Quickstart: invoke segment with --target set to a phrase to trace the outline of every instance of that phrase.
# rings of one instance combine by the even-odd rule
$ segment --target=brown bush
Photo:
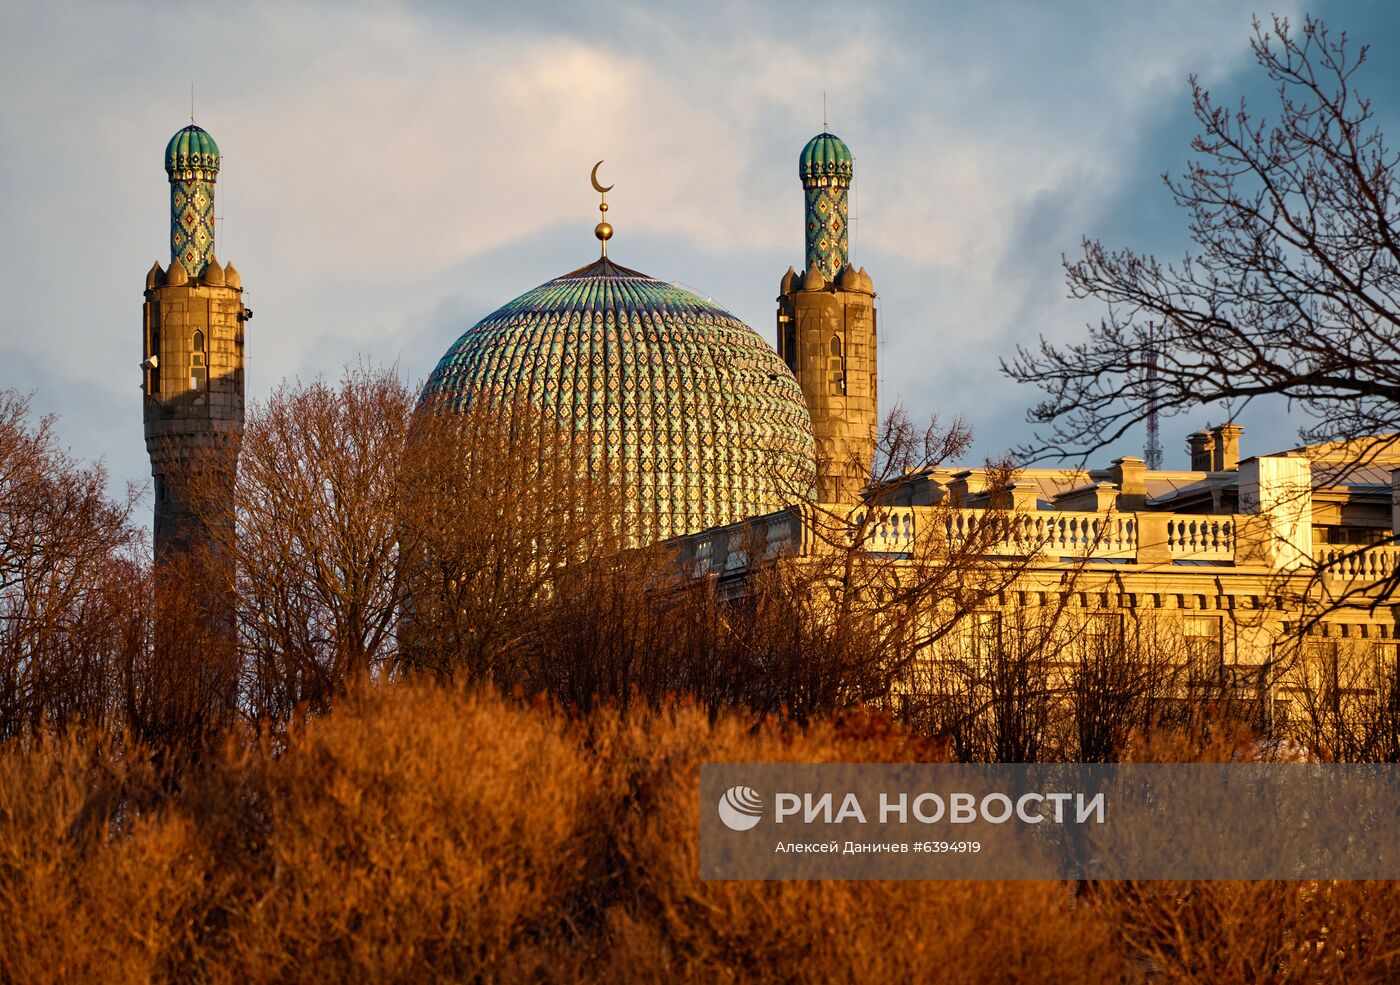
[[[1400,971],[1400,933],[1394,922],[1400,907],[1400,890],[1388,883],[1255,882],[1131,883],[1103,884],[1101,907],[1114,918],[1116,949],[1164,982],[1344,981],[1349,982],[1391,982]]]
[[[109,742],[85,743],[73,736],[36,742],[12,741],[0,753],[0,956],[0,979],[16,982],[73,981],[140,981],[169,978],[188,949],[192,917],[208,862],[191,819],[169,812],[144,812],[136,806],[159,785],[154,770],[136,759],[124,756]]]
[[[905,978],[960,961],[972,980],[990,980],[999,968],[1057,966],[1096,975],[1112,963],[1078,946],[1086,933],[1060,886],[703,883],[698,878],[696,792],[701,761],[723,759],[893,760],[923,755],[927,748],[882,718],[858,715],[802,733],[724,716],[714,723],[697,707],[578,721],[546,706],[521,706],[488,692],[401,684],[359,692],[329,715],[290,732],[279,755],[267,744],[230,748],[219,762],[158,769],[135,748],[51,738],[0,749],[0,963],[9,979],[222,980],[650,980],[705,977],[726,980]]]
[[[579,894],[599,851],[595,815],[604,785],[559,715],[511,710],[498,698],[432,687],[404,687],[360,695],[332,715],[306,726],[281,757],[261,756],[249,766],[267,821],[262,896],[228,934],[237,977],[262,981],[412,979],[426,973],[461,981],[493,977],[532,979],[542,974],[552,943],[565,932],[570,898]]]
[[[683,710],[645,720],[635,718],[613,730],[604,759],[627,771],[635,807],[634,822],[620,827],[619,857],[631,883],[607,915],[609,947],[598,968],[599,981],[861,982],[898,981],[994,982],[1016,980],[1106,981],[1119,976],[1122,961],[1108,948],[1109,928],[1093,913],[1074,911],[1067,888],[1059,883],[803,882],[702,881],[699,877],[699,766],[706,761],[892,762],[923,758],[928,747],[875,718],[815,725],[802,734],[752,733],[728,715],[712,725],[696,711]]]
[[[789,721],[761,723],[687,704],[623,714],[606,707],[583,719],[542,704],[522,704],[487,691],[412,683],[356,689],[329,714],[262,742],[231,744],[221,756],[193,763],[154,759],[131,742],[85,741],[77,734],[13,740],[0,748],[0,975],[3,981],[637,981],[1116,981],[1395,980],[1400,896],[1391,885],[1294,883],[1130,883],[1077,887],[1059,883],[719,882],[698,879],[698,770],[706,761],[904,761],[940,758],[940,752],[878,714],[854,712],[799,729]],[[1232,755],[1229,737],[1190,748],[1207,757]],[[1169,754],[1157,740],[1142,757]]]
[[[1294,881],[1260,881],[1097,883],[1089,894],[1102,911],[1112,915],[1115,950],[1160,982],[1328,981],[1389,982],[1400,972],[1400,931],[1394,920],[1400,912],[1400,889],[1392,883]],[[1297,748],[1262,742],[1245,727],[1227,722],[1216,728],[1184,728],[1134,736],[1127,758],[1140,762],[1247,762],[1295,755]]]

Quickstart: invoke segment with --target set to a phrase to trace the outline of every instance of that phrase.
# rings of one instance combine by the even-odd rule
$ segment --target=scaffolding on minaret
[[[1155,343],[1153,326],[1149,325],[1148,343],[1144,353],[1146,387],[1147,391],[1146,440],[1144,450],[1144,458],[1147,470],[1161,470],[1163,456],[1160,438],[1157,381],[1157,352]]]

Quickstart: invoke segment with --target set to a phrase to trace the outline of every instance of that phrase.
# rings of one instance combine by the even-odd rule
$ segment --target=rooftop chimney
[[[1239,460],[1239,446],[1243,428],[1230,422],[1211,429],[1211,436],[1214,440],[1212,467],[1214,471],[1224,471],[1237,469]]]
[[[1142,458],[1126,456],[1114,460],[1108,472],[1113,482],[1119,487],[1118,508],[1125,511],[1137,511],[1144,508],[1146,497],[1146,465]]]
[[[1190,468],[1194,471],[1208,471],[1212,470],[1215,440],[1212,434],[1204,429],[1188,435],[1187,439],[1190,452]]]

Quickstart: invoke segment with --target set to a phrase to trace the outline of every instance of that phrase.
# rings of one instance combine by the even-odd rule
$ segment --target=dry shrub
[[[1222,722],[1190,725],[1181,727],[1160,727],[1151,731],[1138,731],[1130,735],[1122,756],[1122,762],[1153,763],[1241,763],[1267,759],[1275,747],[1247,726],[1227,720]]]
[[[803,732],[749,729],[731,715],[712,723],[696,709],[682,708],[673,712],[634,717],[605,729],[603,758],[627,776],[631,820],[618,826],[618,853],[628,884],[607,916],[609,947],[596,975],[599,981],[663,981],[802,982],[909,981],[988,982],[1057,976],[1066,981],[1110,981],[1122,968],[1108,948],[1110,929],[1091,912],[1074,911],[1063,883],[781,882],[702,881],[699,877],[699,768],[702,763],[730,761],[887,762],[924,759],[927,747],[877,718],[854,715],[839,723],[820,723]]]
[[[0,980],[19,982],[145,981],[168,978],[187,958],[194,911],[200,897],[204,858],[192,823],[172,812],[140,810],[132,791],[151,791],[158,781],[150,764],[119,755],[109,743],[84,744],[73,736],[45,741],[13,741],[0,750]]]
[[[593,820],[601,782],[561,717],[549,710],[514,710],[501,698],[446,688],[405,686],[363,692],[291,738],[287,753],[255,764],[268,821],[267,851],[273,874],[260,901],[229,934],[237,970],[231,977],[267,981],[309,980],[538,979],[547,969],[555,943],[565,931],[570,897],[577,894],[599,854]]]
[[[220,756],[163,765],[129,744],[41,736],[0,745],[0,981],[693,981],[1118,981],[1395,980],[1400,942],[1400,890],[1380,884],[1272,883],[1121,883],[1073,888],[1063,883],[701,881],[698,875],[699,767],[721,761],[898,762],[947,758],[882,715],[855,712],[807,726],[710,714],[699,704],[578,717],[483,690],[409,683],[354,689],[330,714],[265,741],[232,745]],[[1240,754],[1233,736],[1139,747],[1140,758],[1227,758]]]
[[[1391,982],[1400,975],[1400,887],[1390,883],[1292,881],[1101,882],[1092,888],[1093,905],[1109,916],[1115,929],[1114,949],[1132,961],[1142,975],[1164,982],[1340,981],[1353,982]],[[1186,727],[1133,738],[1129,760],[1160,763],[1241,763],[1289,756],[1293,748],[1265,742],[1239,723],[1224,722],[1219,728]]]
[[[1343,981],[1348,982],[1394,982],[1400,974],[1400,889],[1391,883],[1252,882],[1104,883],[1101,902],[1117,928],[1115,948],[1135,959],[1140,968],[1157,982]]]
[[[358,692],[331,714],[293,732],[276,755],[268,745],[229,749],[218,763],[182,764],[182,774],[158,770],[138,754],[115,755],[107,745],[82,746],[76,739],[39,739],[0,750],[0,981],[301,980],[539,980],[554,967],[575,903],[600,860],[599,776],[563,717],[547,709],[514,708],[501,697],[446,688],[402,686]]]

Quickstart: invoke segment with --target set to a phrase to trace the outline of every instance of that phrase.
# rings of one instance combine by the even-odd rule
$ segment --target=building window
[[[1223,638],[1221,617],[1208,615],[1189,615],[1184,618],[1183,633],[1190,677],[1197,682],[1215,681],[1220,679],[1223,665]]]
[[[1095,655],[1105,655],[1111,653],[1121,642],[1123,629],[1122,614],[1113,612],[1099,612],[1086,615],[1084,627],[1084,639],[1086,652]]]
[[[1327,709],[1336,714],[1340,713],[1342,693],[1338,647],[1335,642],[1322,640],[1305,643],[1304,651],[1309,681],[1315,688],[1318,707]]]
[[[1400,713],[1400,644],[1390,642],[1373,644],[1373,680],[1375,688],[1384,700],[1382,706],[1390,713]]]
[[[205,338],[203,331],[196,330],[193,336],[191,350],[190,389],[195,391],[204,389],[207,381],[207,371],[206,358],[204,350]]]
[[[1318,545],[1363,547],[1389,542],[1393,532],[1387,528],[1333,525],[1314,525],[1313,530],[1313,542]]]
[[[778,314],[778,342],[779,353],[790,370],[796,373],[798,368],[797,336],[795,324],[791,315],[786,310],[780,310]]]
[[[846,391],[846,384],[842,341],[839,336],[833,336],[830,341],[830,354],[828,358],[828,373],[830,394],[843,395]]]
[[[159,355],[160,351],[160,337],[158,329],[153,329],[151,334],[150,353],[153,363],[148,370],[148,383],[147,396],[153,396],[159,395],[160,391]]]
[[[973,612],[966,617],[961,626],[962,645],[964,657],[974,669],[975,675],[982,678],[992,672],[1001,643],[1001,614],[997,612]]]
[[[1305,650],[1310,680],[1317,688],[1318,706],[1338,715],[1347,714],[1357,700],[1370,700],[1383,693],[1388,701],[1391,695],[1384,693],[1388,681],[1393,688],[1395,671],[1394,650],[1382,644],[1375,647],[1373,653],[1377,658],[1370,668],[1353,648],[1345,651],[1334,641],[1316,641],[1307,644]]]

